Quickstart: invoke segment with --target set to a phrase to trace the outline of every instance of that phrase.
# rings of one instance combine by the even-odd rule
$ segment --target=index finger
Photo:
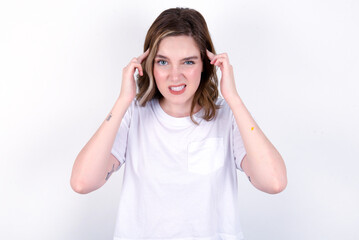
[[[210,60],[212,60],[214,58],[215,54],[214,54],[207,49],[206,52],[209,59]]]
[[[139,63],[143,63],[141,62],[147,57],[149,53],[149,49],[147,49],[144,53],[140,55],[137,59]]]

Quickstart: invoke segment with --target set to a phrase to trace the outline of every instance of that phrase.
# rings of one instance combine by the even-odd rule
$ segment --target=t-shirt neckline
[[[162,108],[159,103],[159,99],[154,99],[153,103],[153,107],[155,112],[159,119],[163,120],[166,124],[166,125],[170,125],[176,127],[182,127],[191,126],[195,125],[193,121],[191,120],[190,116],[184,117],[174,117],[165,112]],[[198,112],[193,115],[193,119],[198,122],[199,122],[204,111],[202,107]]]

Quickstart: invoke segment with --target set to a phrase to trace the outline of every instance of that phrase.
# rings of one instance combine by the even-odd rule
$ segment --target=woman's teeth
[[[186,85],[183,85],[175,87],[170,87],[171,90],[176,91],[181,91],[185,86]]]

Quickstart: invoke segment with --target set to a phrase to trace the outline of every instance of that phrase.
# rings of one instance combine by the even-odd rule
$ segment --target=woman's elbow
[[[83,194],[87,194],[95,190],[96,189],[91,189],[88,184],[87,184],[83,181],[78,179],[76,180],[73,178],[71,178],[70,183],[71,187],[76,193]]]
[[[271,176],[270,192],[268,193],[275,194],[282,192],[286,188],[287,184],[287,173],[285,165],[283,159],[281,159],[282,164],[279,169],[279,167],[275,169],[273,169],[273,171],[271,175],[272,177]]]
[[[277,194],[285,190],[285,189],[287,185],[287,178],[285,177],[284,179],[278,180],[273,182],[270,187],[266,192],[270,194]]]
[[[75,191],[77,193],[82,194],[86,194],[88,193],[84,187],[83,184],[82,184],[78,181],[74,181],[72,178],[70,181],[70,185],[74,192]]]

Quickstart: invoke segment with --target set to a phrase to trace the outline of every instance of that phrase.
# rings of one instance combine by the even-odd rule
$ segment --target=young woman
[[[174,8],[162,12],[149,29],[145,41],[143,54],[133,59],[123,70],[121,92],[112,110],[94,135],[80,152],[75,161],[71,179],[71,186],[77,193],[88,193],[97,189],[105,183],[113,172],[126,163],[114,239],[184,239],[243,239],[239,220],[236,169],[244,171],[253,185],[260,190],[271,194],[280,192],[287,186],[286,169],[282,157],[266,137],[251,116],[237,93],[232,66],[226,53],[216,55],[206,23],[201,14],[192,9]],[[218,97],[216,67],[220,68],[222,74],[220,88],[223,98]],[[138,94],[134,75],[137,68],[139,75],[137,80]]]

